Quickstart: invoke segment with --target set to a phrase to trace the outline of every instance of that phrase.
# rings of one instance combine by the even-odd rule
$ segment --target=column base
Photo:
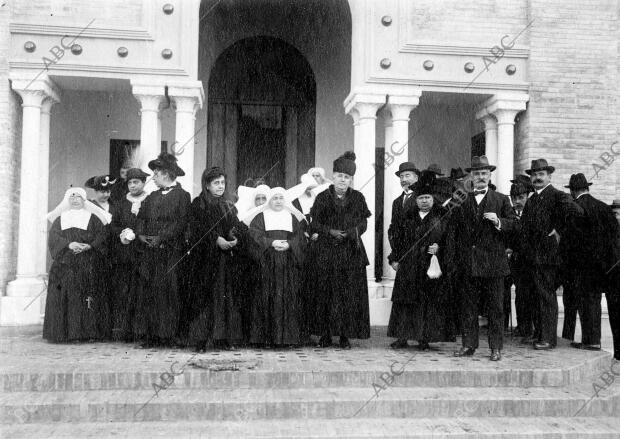
[[[391,296],[393,285],[393,281],[389,280],[385,280],[380,283],[378,283],[373,280],[369,280],[368,283],[369,299],[370,321],[371,326],[387,326],[389,322],[389,318],[392,305]]]
[[[0,326],[13,326],[39,324],[43,323],[44,308],[47,286],[46,282],[43,277],[29,277],[23,276],[11,281],[7,286],[7,296],[0,296]]]

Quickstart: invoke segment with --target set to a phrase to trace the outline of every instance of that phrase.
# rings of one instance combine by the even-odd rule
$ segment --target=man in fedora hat
[[[514,228],[515,216],[507,196],[489,188],[489,183],[494,166],[489,164],[486,156],[473,156],[471,167],[466,169],[473,178],[474,190],[460,208],[461,222],[457,238],[463,254],[465,286],[463,292],[463,336],[462,347],[453,354],[457,356],[472,356],[478,347],[479,326],[478,322],[479,310],[478,304],[481,297],[486,299],[489,324],[488,331],[488,338],[492,361],[501,360],[501,350],[503,346],[503,301],[504,277],[510,273],[505,246],[506,234]]]
[[[515,301],[517,328],[517,335],[523,337],[531,338],[533,331],[533,312],[534,300],[523,287],[523,278],[528,275],[524,270],[523,263],[523,257],[521,253],[519,244],[520,220],[525,205],[528,199],[530,189],[520,182],[516,182],[511,185],[510,196],[514,212],[518,220],[515,224],[515,228],[509,235],[507,252],[511,274],[507,276],[505,284],[504,307],[505,315],[511,315],[511,290],[513,283],[515,286]]]
[[[614,250],[614,263],[611,267],[607,267],[606,274],[607,285],[606,290],[606,298],[610,324],[612,333],[614,349],[614,359],[620,362],[620,199],[615,199],[610,206],[617,222],[615,229]]]
[[[582,343],[570,343],[573,347],[591,350],[600,350],[601,328],[601,297],[606,285],[606,270],[615,263],[614,247],[615,233],[617,223],[609,206],[588,193],[590,184],[582,173],[571,175],[569,183],[566,187],[570,189],[572,197],[585,213],[577,222],[574,232],[567,235],[566,240],[573,243],[569,247],[572,251],[567,255],[570,260],[564,261],[569,267],[574,276],[573,292],[578,306],[582,332]]]
[[[535,332],[534,349],[545,350],[555,348],[557,341],[558,307],[556,293],[557,286],[556,282],[560,261],[559,244],[560,236],[564,234],[570,221],[581,215],[582,209],[572,201],[569,195],[551,186],[551,175],[556,168],[549,165],[545,159],[532,160],[530,169],[525,171],[530,177],[535,191],[525,205],[521,219],[520,245],[526,269],[530,275],[525,278],[525,286],[537,301],[534,323]]]
[[[399,165],[399,169],[395,174],[400,180],[400,184],[403,189],[403,193],[393,201],[391,222],[388,231],[388,239],[391,247],[391,251],[388,257],[388,261],[394,270],[398,270],[398,262],[402,253],[405,249],[401,249],[403,240],[402,239],[404,231],[403,226],[406,211],[415,205],[415,198],[410,187],[418,181],[418,176],[420,172],[412,162],[404,162]]]

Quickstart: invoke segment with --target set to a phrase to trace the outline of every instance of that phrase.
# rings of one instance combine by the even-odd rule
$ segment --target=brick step
[[[424,357],[394,356],[368,363],[333,364],[326,361],[305,365],[292,363],[268,364],[258,362],[256,368],[233,371],[227,370],[213,371],[187,366],[183,358],[173,361],[162,361],[157,364],[135,365],[119,370],[108,364],[104,367],[92,368],[80,365],[69,368],[65,365],[53,368],[27,368],[27,371],[6,370],[0,374],[0,388],[5,392],[37,392],[151,389],[154,383],[159,383],[164,372],[175,373],[173,387],[183,389],[199,388],[224,389],[241,388],[254,389],[291,388],[368,387],[382,382],[381,377],[389,379],[390,368],[397,375],[392,385],[396,387],[561,387],[580,383],[592,375],[609,369],[611,354],[604,352],[592,353],[578,363],[547,364],[528,357],[527,352],[507,352],[500,363],[490,362],[485,354],[476,353],[474,358],[433,358],[431,354]]]
[[[223,390],[203,389],[181,390],[171,389],[161,390],[158,396],[154,398],[154,391],[115,391],[34,393],[20,392],[0,394],[0,424],[18,423],[27,413],[27,422],[106,422],[208,420],[229,421],[271,419],[335,419],[356,416],[364,418],[401,417],[415,418],[426,417],[503,417],[572,416],[579,412],[580,416],[620,416],[620,388],[608,387],[595,397],[591,383],[567,388],[431,388],[427,387],[409,388],[392,387],[381,390],[370,388],[262,389],[237,389]],[[580,410],[589,401],[587,408]]]
[[[144,439],[179,437],[191,439],[242,438],[270,439],[275,438],[307,439],[334,438],[355,439],[378,438],[443,439],[468,439],[477,438],[500,439],[618,439],[620,430],[620,419],[612,417],[537,417],[475,418],[433,418],[412,419],[390,418],[375,419],[279,420],[232,422],[211,421],[108,423],[38,424],[3,426],[2,433],[13,439],[115,439],[121,437]]]

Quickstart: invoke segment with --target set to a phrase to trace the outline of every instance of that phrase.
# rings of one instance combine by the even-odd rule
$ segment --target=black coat
[[[583,215],[583,209],[573,201],[569,195],[555,188],[549,184],[539,195],[535,193],[529,198],[524,208],[521,220],[520,244],[523,255],[528,264],[543,265],[560,265],[561,261],[559,245],[555,236],[548,236],[554,229],[563,237],[570,228],[571,223]]]
[[[455,210],[455,216],[457,232],[458,248],[462,253],[460,258],[463,264],[464,274],[477,277],[500,277],[508,275],[510,272],[506,255],[506,237],[514,229],[516,218],[508,197],[489,188],[487,193],[478,206],[472,193],[459,209]],[[493,212],[499,217],[501,225],[499,231],[491,221],[484,219],[483,214]]]
[[[406,212],[415,207],[416,204],[413,192],[404,204],[403,202],[404,198],[404,192],[393,201],[391,222],[388,231],[388,237],[391,248],[391,252],[388,256],[389,263],[397,261],[401,258],[403,251],[403,237],[406,232],[406,227],[403,226]]]

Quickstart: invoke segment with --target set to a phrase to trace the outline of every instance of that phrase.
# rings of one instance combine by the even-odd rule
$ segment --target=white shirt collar
[[[576,199],[578,199],[582,196],[587,194],[587,192],[585,192],[576,197]]]
[[[424,219],[426,215],[427,216],[430,211],[422,212],[424,211],[419,211],[419,215],[421,219]]]
[[[539,196],[540,194],[540,193],[546,189],[551,183],[549,183],[546,185],[541,189],[540,190],[536,190],[536,192]]]

